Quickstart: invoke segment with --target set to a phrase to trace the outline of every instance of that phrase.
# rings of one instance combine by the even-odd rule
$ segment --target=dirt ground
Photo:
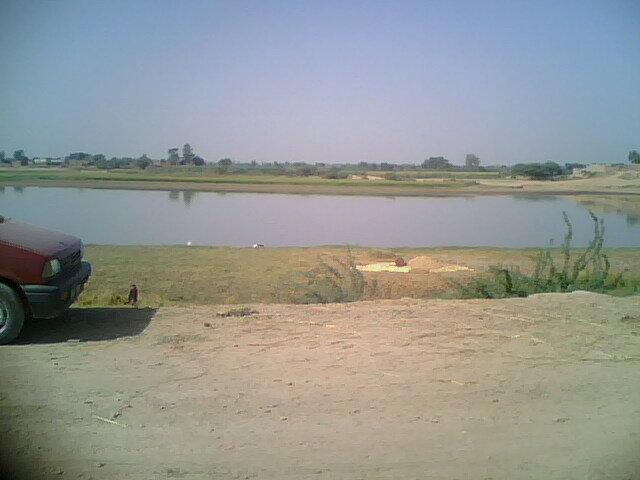
[[[621,298],[578,292],[566,295],[550,294],[510,300],[393,300],[327,305],[252,305],[258,313],[247,317],[218,317],[223,307],[173,307],[158,309],[73,309],[65,319],[31,323],[18,343],[1,347],[0,424],[2,478],[150,479],[639,479],[640,471],[640,296]]]

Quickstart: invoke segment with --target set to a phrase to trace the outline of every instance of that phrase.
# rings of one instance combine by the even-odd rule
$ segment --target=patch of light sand
[[[356,265],[357,270],[365,272],[383,272],[404,273],[408,273],[411,271],[411,267],[409,265],[400,267],[395,265],[395,262],[379,262],[365,265]]]
[[[414,270],[419,271],[427,271],[433,273],[451,272],[460,271],[471,271],[474,270],[464,265],[444,262],[427,256],[419,256],[413,258],[408,261],[408,265]]]
[[[444,262],[425,256],[418,256],[408,261],[408,265],[404,266],[396,266],[395,262],[379,262],[363,265],[356,265],[357,270],[364,272],[380,272],[407,273],[414,271],[428,273],[438,273],[462,271],[474,271],[469,267],[462,265]]]

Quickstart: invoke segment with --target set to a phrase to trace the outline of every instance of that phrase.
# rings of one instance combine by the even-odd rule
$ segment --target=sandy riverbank
[[[640,297],[617,298],[585,293],[502,300],[398,300],[317,306],[251,305],[257,314],[241,318],[216,316],[229,307],[173,307],[156,310],[106,309],[73,310],[66,319],[28,325],[19,344],[1,347],[0,356],[3,366],[0,411],[3,477],[74,479],[174,478],[197,479],[454,479],[632,479],[640,476],[640,356]]]

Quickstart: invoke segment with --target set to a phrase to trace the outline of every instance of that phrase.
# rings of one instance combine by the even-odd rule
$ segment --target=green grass
[[[249,248],[196,247],[88,246],[87,259],[93,264],[94,273],[79,303],[84,306],[105,306],[120,304],[127,296],[129,285],[134,282],[140,286],[142,304],[154,307],[177,304],[301,303],[411,297],[420,298],[461,298],[465,295],[460,285],[469,285],[476,279],[488,273],[491,266],[499,264],[517,266],[524,272],[532,272],[536,249],[449,248],[412,249],[394,249],[352,248],[353,261],[360,263],[393,260],[397,254],[408,260],[419,255],[426,255],[440,262],[463,264],[475,270],[471,272],[430,274],[413,272],[408,274],[368,273],[363,276],[365,284],[349,272],[348,250],[344,247],[278,248],[253,249]],[[629,286],[613,294],[632,294],[640,283],[640,248],[606,249],[613,273],[628,269]],[[562,252],[557,248],[552,254],[560,260]]]

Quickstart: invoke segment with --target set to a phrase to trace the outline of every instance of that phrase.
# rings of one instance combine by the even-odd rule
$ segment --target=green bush
[[[611,291],[627,285],[622,272],[611,275],[609,259],[602,249],[604,242],[604,222],[589,211],[594,224],[594,236],[588,247],[578,254],[570,250],[573,237],[573,228],[567,214],[563,211],[563,217],[567,230],[561,250],[562,256],[559,265],[553,257],[551,248],[540,250],[534,258],[534,269],[532,274],[525,274],[515,267],[493,266],[489,268],[489,277],[476,280],[469,286],[462,288],[465,296],[488,298],[521,297],[536,293],[559,292],[568,292],[576,290],[586,290],[600,292]]]

